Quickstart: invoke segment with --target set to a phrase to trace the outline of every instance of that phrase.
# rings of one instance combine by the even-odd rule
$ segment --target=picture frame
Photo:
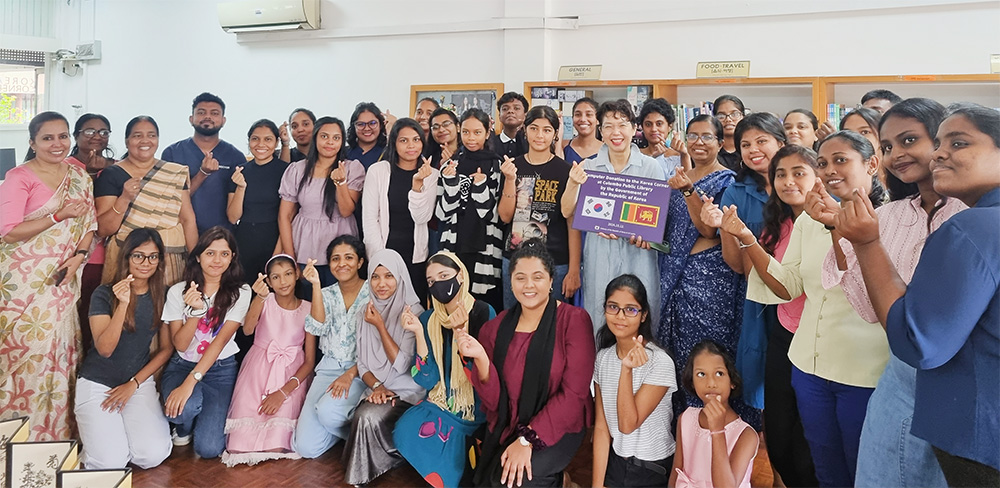
[[[499,132],[502,128],[496,106],[496,102],[504,92],[504,85],[500,83],[473,83],[471,84],[449,84],[411,85],[410,110],[406,117],[412,117],[418,101],[428,97],[433,98],[443,107],[454,111],[459,118],[463,112],[469,108],[480,108],[487,112],[494,120],[494,131]]]

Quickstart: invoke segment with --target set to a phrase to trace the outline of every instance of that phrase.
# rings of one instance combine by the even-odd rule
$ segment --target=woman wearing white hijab
[[[404,462],[393,444],[392,432],[396,421],[407,408],[423,399],[426,391],[414,382],[410,372],[415,352],[415,335],[401,326],[401,318],[405,310],[418,316],[423,311],[413,287],[404,261],[395,250],[383,249],[371,255],[369,261],[371,300],[366,309],[363,322],[358,329],[357,350],[357,364],[362,380],[368,388],[352,419],[351,430],[345,449],[346,470],[345,481],[352,485],[368,484],[377,477]]]

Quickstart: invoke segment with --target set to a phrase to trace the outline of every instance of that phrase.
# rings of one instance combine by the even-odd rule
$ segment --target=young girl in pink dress
[[[225,431],[228,435],[226,452],[222,456],[222,462],[231,467],[243,463],[253,465],[263,460],[284,458],[295,459],[301,457],[292,450],[291,439],[308,387],[306,383],[313,370],[315,359],[315,336],[305,332],[304,323],[311,306],[310,302],[296,298],[295,289],[300,273],[292,256],[280,254],[270,258],[265,267],[268,276],[260,275],[252,287],[254,295],[243,326],[245,334],[254,336],[254,343],[244,359],[236,384],[226,423]],[[315,268],[310,265],[305,273],[307,279],[319,287],[319,278]]]
[[[704,408],[689,408],[684,411],[677,422],[676,449],[672,473],[668,485],[678,488],[705,488],[713,486],[734,486],[749,488],[753,461],[758,450],[758,437],[756,432],[736,414],[729,402],[730,397],[740,398],[742,381],[735,369],[733,361],[720,345],[710,340],[703,340],[692,349],[681,377],[683,386],[704,402]]]

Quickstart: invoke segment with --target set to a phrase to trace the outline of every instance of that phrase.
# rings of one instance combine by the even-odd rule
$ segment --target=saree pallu
[[[188,189],[189,174],[187,167],[179,164],[158,160],[142,179],[140,192],[125,212],[121,225],[117,233],[109,238],[107,242],[105,264],[102,281],[107,284],[114,278],[117,268],[118,253],[126,237],[135,229],[149,227],[157,230],[165,246],[164,267],[166,284],[168,287],[181,280],[187,251],[185,244],[184,231],[179,219],[182,202],[182,193]]]
[[[26,241],[15,243],[0,243],[0,418],[30,416],[31,441],[67,440],[72,436],[72,396],[80,350],[80,329],[79,318],[75,305],[80,295],[80,279],[85,266],[78,267],[75,275],[66,277],[66,283],[56,287],[53,276],[62,263],[72,256],[87,233],[96,230],[96,213],[93,206],[92,181],[82,169],[70,165],[67,175],[49,200],[40,208],[25,216],[25,221],[43,218],[59,209],[66,200],[82,200],[90,203],[90,210],[83,216],[62,221]]]

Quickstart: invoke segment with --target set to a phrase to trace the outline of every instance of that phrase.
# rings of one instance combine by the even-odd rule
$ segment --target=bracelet
[[[539,438],[537,433],[532,429],[524,425],[520,425],[515,429],[515,434],[527,440],[532,446],[532,450],[541,450],[547,447],[545,443]]]
[[[281,392],[284,398],[283,402],[288,400],[288,395],[280,388],[276,391]]]
[[[77,249],[74,253],[73,258],[77,255],[81,255],[82,254],[84,258],[85,261],[89,255],[89,251],[84,249]]]
[[[824,227],[828,230],[831,231],[835,230],[835,226],[825,225],[824,223]]]
[[[268,296],[262,296],[258,294],[255,294],[255,297],[260,299],[266,301],[266,300]]]
[[[199,168],[199,172],[206,176],[210,176],[212,173],[205,172],[202,168]]]
[[[293,379],[297,382],[296,386],[293,390],[293,392],[298,389],[299,385],[300,387],[301,381],[295,376],[293,376],[289,378],[291,379],[289,380]]]
[[[141,386],[136,377],[134,376],[129,380],[134,382],[137,386],[138,389]]]
[[[710,435],[725,434],[725,430],[720,430],[718,431],[710,431]]]
[[[745,244],[741,241],[740,240],[739,248],[741,249],[745,249],[753,246],[758,243],[758,242],[755,236],[753,240],[750,244]]]
[[[112,207],[111,207],[114,212],[119,215],[123,215],[123,213],[118,211],[115,206],[116,201],[115,203],[113,203]]]
[[[61,222],[61,220],[57,218],[55,213],[50,213],[48,216],[53,223],[56,224],[57,224]]]

